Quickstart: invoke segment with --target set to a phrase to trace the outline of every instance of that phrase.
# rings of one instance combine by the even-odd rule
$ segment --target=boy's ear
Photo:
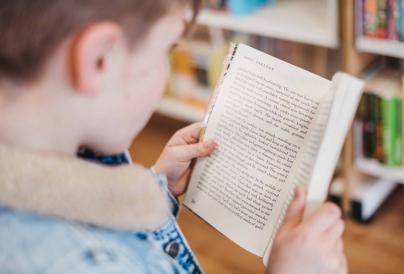
[[[106,60],[113,47],[123,36],[122,30],[116,23],[110,22],[99,22],[101,23],[96,23],[86,28],[82,31],[73,39],[70,53],[71,59],[71,70],[72,82],[75,90],[86,95],[92,96],[97,94],[102,84],[102,77],[105,76],[106,70]]]

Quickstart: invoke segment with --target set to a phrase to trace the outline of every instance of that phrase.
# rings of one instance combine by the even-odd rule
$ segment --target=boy
[[[153,111],[162,93],[167,77],[167,53],[183,32],[186,0],[167,1],[163,0],[119,0],[115,1],[99,0],[80,1],[76,0],[3,0],[0,5],[0,143],[36,153],[74,157],[82,146],[104,154],[118,153],[128,147],[133,137],[141,130]],[[5,207],[0,209],[0,272],[8,273],[198,273],[202,271],[181,233],[172,215],[161,227],[153,231],[133,231],[102,228],[49,218]],[[307,221],[302,222],[305,194],[299,187],[284,223],[275,240],[267,273],[346,273],[346,264],[342,249],[341,235],[343,230],[339,210],[327,203]],[[181,195],[186,189],[190,163],[193,158],[209,155],[215,147],[215,141],[197,144],[202,125],[196,124],[179,131],[170,141],[154,167],[153,173],[156,180],[169,197],[174,207],[173,216],[178,207],[174,196]]]

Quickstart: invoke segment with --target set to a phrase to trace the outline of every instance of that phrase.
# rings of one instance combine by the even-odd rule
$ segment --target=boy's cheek
[[[157,105],[164,93],[168,79],[168,69],[165,63],[161,63],[155,67],[147,73],[143,74],[141,79],[138,79],[133,82],[131,93],[134,94],[137,99],[135,99],[134,104],[139,104],[143,107],[152,108],[152,112]],[[136,79],[135,77],[131,80]]]
[[[139,133],[146,124],[156,109],[159,102],[164,93],[168,76],[168,69],[165,62],[160,62],[159,64],[142,71],[132,71],[132,73],[127,74],[127,78],[125,79],[124,94],[121,98],[120,107],[115,107],[115,110],[120,113],[120,118],[116,117],[121,121],[117,121],[122,127],[126,128],[125,133],[129,138],[132,138]]]

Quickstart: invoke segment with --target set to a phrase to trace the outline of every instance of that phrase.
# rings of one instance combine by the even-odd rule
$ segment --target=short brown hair
[[[26,82],[34,79],[40,75],[48,58],[57,48],[64,39],[88,25],[100,21],[116,21],[123,27],[127,34],[130,44],[142,37],[160,17],[167,13],[174,4],[179,4],[183,5],[191,3],[196,15],[200,0],[0,0],[0,80],[9,79],[21,82]]]

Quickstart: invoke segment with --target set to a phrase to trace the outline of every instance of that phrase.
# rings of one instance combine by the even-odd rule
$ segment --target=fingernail
[[[300,200],[302,196],[302,187],[298,185],[298,186],[295,187],[294,192],[296,193],[294,193],[295,195],[295,199]]]
[[[300,194],[299,187],[300,186],[296,186],[294,189],[294,193],[296,197],[300,195],[299,192]]]
[[[206,141],[205,145],[209,147],[216,147],[218,144],[214,139],[210,139]]]

